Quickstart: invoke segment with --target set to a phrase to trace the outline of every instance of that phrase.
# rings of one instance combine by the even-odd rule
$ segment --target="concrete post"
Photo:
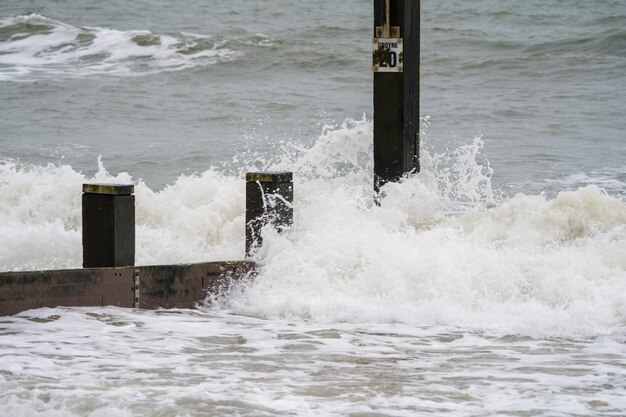
[[[135,201],[133,185],[106,184],[83,184],[82,209],[83,262],[83,268],[134,266],[135,256]]]
[[[246,176],[246,257],[251,256],[255,249],[262,245],[261,229],[267,224],[271,224],[279,231],[293,224],[293,176],[291,172],[248,172]]]

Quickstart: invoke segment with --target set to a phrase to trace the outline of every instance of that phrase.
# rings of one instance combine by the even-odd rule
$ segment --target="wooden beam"
[[[136,307],[150,309],[161,308],[191,308],[205,299],[208,293],[215,293],[224,289],[232,282],[241,279],[254,271],[255,265],[249,261],[226,262],[111,268],[94,268],[67,270],[12,272],[0,273],[0,316],[11,315],[30,309],[45,307],[117,306],[122,307]],[[134,287],[137,281],[140,288]]]
[[[374,0],[374,41],[373,45],[374,95],[374,187],[377,194],[385,183],[400,180],[405,174],[419,171],[419,132],[420,122],[419,99],[420,49],[420,0]]]

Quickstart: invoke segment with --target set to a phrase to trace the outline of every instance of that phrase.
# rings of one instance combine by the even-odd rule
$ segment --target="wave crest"
[[[210,36],[186,33],[159,34],[144,30],[132,30],[126,31],[97,27],[76,27],[36,14],[32,14],[0,20],[0,81],[17,80],[23,81],[49,77],[80,77],[98,75],[129,76],[137,76],[167,71],[176,71],[214,64],[235,59],[239,56],[238,52],[225,48],[222,42],[214,41]]]

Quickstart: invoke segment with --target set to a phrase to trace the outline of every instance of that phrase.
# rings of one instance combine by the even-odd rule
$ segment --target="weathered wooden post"
[[[271,224],[280,231],[285,228],[291,226],[293,222],[293,176],[291,172],[247,172],[246,177],[246,257],[251,256],[254,250],[262,244],[261,229],[267,224]]]
[[[83,263],[83,268],[134,266],[135,250],[135,201],[133,185],[105,184],[83,184],[82,209]]]
[[[374,0],[374,30],[373,53],[374,90],[374,187],[377,194],[382,185],[391,181],[398,181],[404,174],[419,171],[419,82],[420,60],[420,0]]]

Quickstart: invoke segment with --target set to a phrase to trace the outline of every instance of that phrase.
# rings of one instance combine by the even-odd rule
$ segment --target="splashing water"
[[[370,120],[348,120],[336,128],[326,128],[312,147],[285,145],[276,159],[265,162],[263,155],[248,155],[248,166],[274,170],[289,169],[295,172],[295,226],[283,235],[265,229],[264,245],[255,256],[260,272],[255,279],[212,301],[214,305],[241,314],[268,317],[297,317],[336,321],[385,321],[499,329],[533,335],[624,335],[626,311],[626,242],[626,206],[593,185],[554,197],[517,195],[507,200],[491,189],[491,170],[481,153],[480,138],[447,154],[423,154],[422,173],[386,185],[381,206],[373,205]],[[242,259],[244,243],[244,180],[210,169],[198,175],[182,176],[160,191],[151,190],[141,181],[136,184],[137,208],[137,264]],[[66,166],[27,166],[7,161],[0,164],[0,210],[2,242],[0,265],[5,271],[80,266],[79,184],[92,180]],[[132,181],[128,174],[109,175],[101,163],[94,181]]]

